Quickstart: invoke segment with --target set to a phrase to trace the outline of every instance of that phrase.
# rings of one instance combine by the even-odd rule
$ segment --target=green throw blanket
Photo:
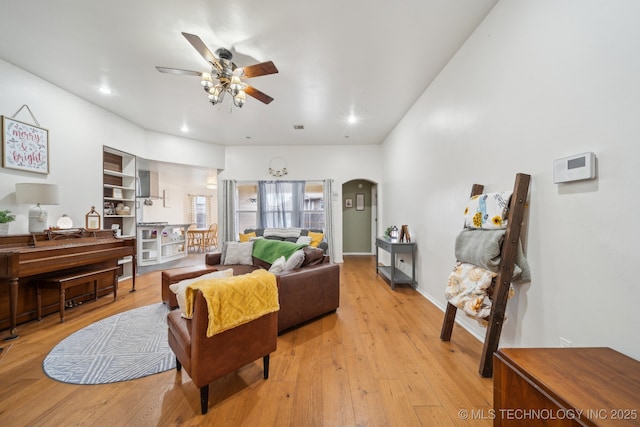
[[[257,239],[253,241],[253,249],[252,256],[270,264],[271,264],[277,259],[283,256],[287,259],[295,252],[308,245],[304,244],[300,244],[284,241],[263,238],[261,239]]]

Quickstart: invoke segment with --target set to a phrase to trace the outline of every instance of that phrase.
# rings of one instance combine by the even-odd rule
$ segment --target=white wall
[[[225,179],[233,179],[239,181],[272,180],[276,178],[268,174],[270,160],[277,156],[286,159],[288,174],[284,179],[299,180],[321,180],[330,178],[334,180],[333,187],[334,192],[333,203],[334,227],[333,231],[334,251],[333,261],[342,262],[342,213],[341,204],[343,183],[355,179],[364,179],[378,183],[382,181],[382,147],[378,145],[353,145],[347,146],[331,145],[326,147],[316,146],[295,147],[287,146],[274,146],[266,147],[250,146],[242,147],[232,146],[226,147],[225,169],[219,176],[220,180]]]
[[[637,246],[640,232],[635,223],[640,204],[636,197],[640,182],[637,160],[640,156],[640,83],[640,28],[637,24],[640,3],[635,0],[501,0],[384,142],[383,225],[407,223],[418,245],[418,289],[444,309],[446,279],[455,262],[453,242],[462,226],[462,210],[473,183],[484,184],[486,191],[511,190],[516,172],[532,175],[525,245],[533,279],[529,284],[517,286],[516,296],[508,303],[508,320],[503,329],[501,346],[560,346],[560,336],[570,340],[574,346],[608,346],[640,360],[640,342],[637,337],[640,292],[635,269],[640,258]],[[551,168],[555,159],[592,150],[597,155],[598,177],[593,181],[554,185]],[[486,331],[459,313],[458,319],[480,337]],[[421,327],[441,328],[440,324]]]
[[[102,210],[102,145],[110,146],[135,155],[155,160],[196,165],[216,169],[224,165],[224,147],[192,140],[147,131],[136,125],[92,104],[0,59],[0,114],[10,117],[23,105],[27,104],[39,122],[40,126],[49,130],[50,173],[46,175],[4,168],[0,168],[0,209],[10,209],[17,214],[17,220],[10,225],[10,234],[19,234],[28,232],[28,205],[15,205],[15,183],[26,182],[40,182],[60,185],[61,205],[44,207],[49,211],[49,224],[53,225],[56,219],[64,213],[69,215],[76,226],[84,226],[85,215],[93,205]],[[29,113],[24,109],[15,119],[29,123],[33,123]]]

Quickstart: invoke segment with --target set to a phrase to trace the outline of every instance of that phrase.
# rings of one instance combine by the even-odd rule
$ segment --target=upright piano
[[[0,329],[4,329],[8,326],[10,330],[10,338],[15,337],[18,318],[21,323],[35,318],[35,291],[32,282],[39,278],[55,272],[66,271],[93,266],[118,266],[118,260],[129,256],[133,256],[133,280],[132,289],[135,290],[135,239],[117,238],[112,230],[89,231],[81,230],[36,233],[27,235],[0,236]]]

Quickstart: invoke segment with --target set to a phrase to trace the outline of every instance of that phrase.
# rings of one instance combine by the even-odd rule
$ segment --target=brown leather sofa
[[[218,379],[262,357],[263,359],[264,379],[268,379],[269,369],[269,354],[276,350],[277,340],[277,312],[272,312],[252,321],[207,338],[208,315],[207,304],[201,291],[198,291],[195,298],[192,319],[182,318],[180,310],[174,310],[168,314],[168,342],[176,357],[176,367],[179,372],[183,366],[194,383],[200,390],[201,410],[202,414],[207,414],[208,408],[209,384]]]
[[[278,333],[325,314],[336,311],[339,306],[340,288],[340,273],[338,265],[330,262],[329,256],[321,255],[316,264],[304,265],[298,269],[276,274],[278,288],[280,309],[278,313]],[[211,271],[233,268],[234,275],[238,275],[248,273],[259,268],[269,268],[269,264],[254,258],[253,265],[221,265],[221,252],[205,254],[205,265],[172,269],[163,271],[162,276],[162,294],[163,302],[173,309],[179,306],[174,293],[169,289],[170,285],[186,279],[194,278]]]

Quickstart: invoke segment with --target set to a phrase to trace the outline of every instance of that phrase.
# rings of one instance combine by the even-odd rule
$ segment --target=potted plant
[[[0,235],[7,235],[8,231],[9,223],[15,220],[15,214],[12,214],[10,210],[0,210]]]

